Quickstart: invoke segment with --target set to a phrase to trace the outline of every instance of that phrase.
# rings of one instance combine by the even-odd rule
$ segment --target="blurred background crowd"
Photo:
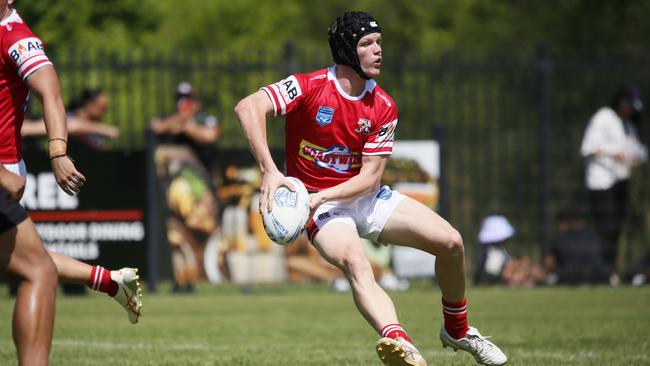
[[[468,267],[475,283],[517,287],[591,283],[644,285],[650,275],[650,164],[646,163],[650,132],[644,107],[650,94],[649,51],[644,34],[650,34],[650,3],[631,1],[484,2],[479,0],[390,2],[380,1],[353,1],[354,8],[371,12],[382,24],[385,67],[378,82],[394,97],[401,111],[397,139],[425,144],[391,160],[384,180],[443,214],[463,235],[471,263]],[[116,255],[124,245],[138,246],[149,282],[172,279],[176,293],[192,292],[197,282],[232,283],[323,281],[342,291],[350,288],[337,270],[324,262],[305,238],[285,247],[273,244],[265,235],[256,200],[261,176],[247,149],[232,110],[238,100],[257,88],[296,72],[304,72],[331,65],[325,32],[333,15],[350,9],[350,1],[329,1],[320,4],[291,0],[269,2],[188,0],[183,3],[147,0],[18,2],[17,7],[36,34],[41,36],[62,80],[72,146],[92,187],[92,176],[120,179],[122,165],[135,164],[133,179],[145,182],[136,200],[124,198],[123,189],[104,185],[100,193],[80,195],[81,207],[90,210],[140,209],[147,235],[122,243],[118,237],[84,242],[57,235],[45,244],[59,248],[99,245],[97,255],[81,259],[124,261]],[[432,259],[368,241],[366,247],[381,285],[392,290],[408,290],[410,278],[434,278]],[[37,103],[33,105],[24,127],[26,158],[41,153],[45,131]],[[282,162],[282,121],[269,120],[269,137],[277,162]],[[35,216],[41,230],[51,223],[63,231],[75,222]],[[100,194],[112,199],[93,199]]]

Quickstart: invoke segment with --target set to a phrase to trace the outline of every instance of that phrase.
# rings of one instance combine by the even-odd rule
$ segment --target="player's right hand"
[[[7,199],[10,203],[14,203],[19,201],[22,197],[25,187],[26,179],[5,169],[0,170],[0,188],[7,193]]]
[[[65,156],[58,157],[51,160],[53,172],[57,183],[67,194],[72,195],[79,192],[86,180],[84,176],[76,169],[71,159],[67,155]]]
[[[276,190],[281,186],[287,186],[292,191],[296,191],[293,183],[277,170],[264,173],[260,189],[259,211],[263,215],[273,209],[273,201],[272,197],[274,197]]]

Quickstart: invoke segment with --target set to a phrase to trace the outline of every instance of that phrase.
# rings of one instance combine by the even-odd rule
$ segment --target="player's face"
[[[382,58],[381,39],[381,33],[372,33],[363,37],[358,43],[357,48],[357,52],[362,70],[368,77],[373,78],[380,74],[380,70]]]
[[[101,120],[107,111],[109,100],[107,94],[101,93],[91,102],[87,105],[86,109],[88,114],[90,118],[97,121]]]

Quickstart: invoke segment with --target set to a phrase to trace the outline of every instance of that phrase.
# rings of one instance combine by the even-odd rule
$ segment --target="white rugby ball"
[[[273,203],[273,209],[269,212],[263,215],[263,221],[265,230],[270,239],[279,244],[287,244],[296,240],[300,235],[305,227],[310,214],[309,203],[309,194],[303,183],[299,180],[293,177],[287,177],[294,185],[296,191],[291,191],[287,187],[282,186],[276,190]]]

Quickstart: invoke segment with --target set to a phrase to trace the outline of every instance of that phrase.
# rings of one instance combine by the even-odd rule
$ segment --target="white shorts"
[[[25,161],[21,159],[19,162],[15,163],[1,163],[4,167],[6,169],[14,174],[19,175],[23,177],[26,177],[26,166],[24,162]]]
[[[309,240],[313,242],[314,238],[319,231],[328,224],[332,222],[342,222],[356,229],[360,237],[376,241],[394,211],[398,205],[405,197],[397,191],[393,191],[387,186],[382,186],[376,191],[370,194],[352,199],[326,202],[317,209],[312,218],[308,223],[306,229]]]

